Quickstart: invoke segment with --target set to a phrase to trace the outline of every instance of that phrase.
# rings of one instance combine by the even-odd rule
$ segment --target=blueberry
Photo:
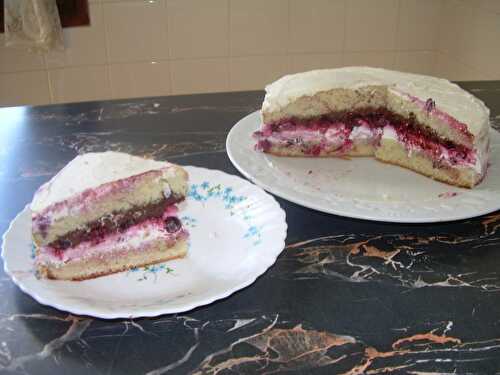
[[[64,239],[59,241],[59,248],[63,250],[68,248],[72,246],[72,242],[71,241],[67,239]]]
[[[164,226],[165,230],[169,233],[174,233],[180,230],[181,228],[181,224],[180,220],[176,217],[167,217],[164,221]]]
[[[433,99],[431,98],[429,98],[425,103],[425,108],[427,112],[431,112],[435,107],[435,103]]]

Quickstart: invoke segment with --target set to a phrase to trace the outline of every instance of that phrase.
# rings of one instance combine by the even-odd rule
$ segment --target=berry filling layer
[[[478,162],[476,150],[442,139],[433,132],[417,123],[414,118],[407,119],[384,109],[368,109],[355,112],[335,113],[318,119],[306,120],[291,119],[277,124],[265,124],[260,131],[254,132],[254,137],[257,141],[256,149],[263,152],[272,152],[272,149],[284,149],[288,148],[297,150],[306,155],[317,156],[323,154],[342,156],[346,154],[359,144],[379,146],[381,138],[386,136],[394,138],[403,144],[409,152],[418,150],[423,152],[438,163],[444,163],[450,166],[477,166]]]
[[[37,258],[39,262],[57,264],[79,259],[87,258],[104,257],[108,254],[126,253],[130,251],[146,251],[153,244],[158,241],[165,242],[171,247],[178,241],[188,238],[188,233],[183,227],[181,222],[176,216],[176,209],[171,206],[163,213],[163,217],[157,218],[152,218],[135,225],[131,226],[122,232],[118,232],[105,236],[97,244],[92,241],[81,242],[80,244],[63,250],[48,246],[44,246],[39,249],[39,255]]]
[[[93,222],[89,223],[83,228],[72,231],[52,242],[48,246],[58,250],[64,250],[68,248],[76,246],[83,242],[89,241],[95,244],[99,243],[108,235],[115,232],[122,232],[130,227],[149,219],[153,219],[162,218],[166,212],[176,212],[175,204],[185,199],[171,194],[168,198],[164,198],[158,201],[122,212],[114,212]]]
[[[459,148],[449,147],[411,132],[403,132],[399,129],[389,125],[384,130],[382,138],[395,140],[404,145],[408,153],[418,152],[423,154],[433,161],[434,168],[451,167],[463,167],[474,168],[478,174],[482,174],[485,168],[481,164],[476,151],[466,150]]]

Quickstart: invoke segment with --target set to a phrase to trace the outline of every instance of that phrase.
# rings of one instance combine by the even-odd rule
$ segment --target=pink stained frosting
[[[60,251],[48,246],[41,247],[36,262],[43,263],[61,264],[77,259],[103,257],[131,251],[142,251],[147,249],[150,244],[159,240],[164,241],[172,245],[179,240],[184,239],[188,237],[188,232],[182,227],[174,233],[170,233],[165,229],[163,220],[159,219],[151,219],[129,228],[125,232],[117,233],[107,236],[102,242],[95,244],[89,241],[81,243],[75,247]]]
[[[444,163],[451,166],[461,166],[472,167],[480,170],[484,169],[477,166],[477,151],[461,146],[453,146],[442,144],[435,140],[427,138],[417,130],[404,126],[396,126],[385,119],[380,119],[373,121],[368,117],[364,119],[358,119],[350,127],[342,122],[325,120],[317,120],[312,123],[288,122],[277,124],[266,124],[262,126],[262,130],[254,133],[254,137],[257,141],[256,149],[265,152],[269,151],[273,147],[283,148],[295,146],[301,147],[305,154],[314,156],[319,155],[323,152],[334,152],[340,156],[348,152],[352,147],[354,143],[361,143],[378,145],[383,134],[386,130],[395,134],[398,140],[403,143],[408,151],[418,150],[423,152],[433,159],[438,163]]]
[[[422,152],[435,161],[435,163],[442,163],[454,167],[459,166],[474,167],[477,162],[477,153],[473,150],[468,150],[445,147],[444,145],[423,137],[422,135],[410,132],[405,132],[392,126],[387,126],[384,131],[385,131],[384,135],[393,133],[390,137],[395,137],[398,141],[402,143],[409,152],[415,151]]]
[[[84,211],[90,207],[97,201],[106,199],[118,191],[126,189],[130,189],[132,191],[141,180],[148,176],[160,176],[162,171],[153,170],[126,178],[103,184],[95,188],[85,190],[77,195],[70,198],[51,205],[42,211],[33,215],[32,220],[34,228],[42,232],[50,225],[51,217],[53,214],[69,208],[78,210],[79,211]],[[40,189],[47,188],[44,184]]]
[[[457,130],[461,133],[471,142],[473,141],[473,136],[468,130],[467,125],[459,121],[447,113],[441,110],[435,105],[434,101],[430,98],[426,101],[421,100],[421,99],[403,92],[398,92],[403,96],[407,98],[412,102],[416,104],[419,108],[442,121],[447,124],[451,127]]]
[[[378,144],[382,132],[381,128],[373,126],[366,121],[358,119],[355,126],[349,126],[343,122],[323,120],[318,120],[311,123],[304,124],[299,122],[288,122],[277,125],[271,124],[267,124],[263,126],[262,131],[255,132],[254,136],[257,140],[256,148],[264,152],[274,146],[283,147],[296,146],[303,147],[305,154],[318,155],[323,151],[334,152],[340,155],[347,153],[355,143],[374,144]]]

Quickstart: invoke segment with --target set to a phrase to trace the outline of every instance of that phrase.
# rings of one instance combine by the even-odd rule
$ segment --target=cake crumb
[[[441,198],[449,198],[457,196],[459,194],[456,192],[446,192],[438,194],[438,197]]]

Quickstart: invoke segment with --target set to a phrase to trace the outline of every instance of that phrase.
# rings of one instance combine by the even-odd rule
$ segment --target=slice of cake
[[[118,152],[87,153],[78,156],[36,192],[31,206],[33,240],[37,250],[36,265],[41,276],[52,279],[81,280],[109,274],[140,266],[156,263],[184,256],[187,251],[187,233],[177,216],[177,204],[186,198],[188,174],[180,167],[170,163],[145,159]]]
[[[440,181],[459,186],[471,188],[482,180],[487,170],[489,145],[489,110],[480,100],[449,81],[432,77],[366,67],[349,67],[337,69],[312,71],[286,76],[267,86],[265,99],[262,108],[262,127],[254,135],[257,141],[256,148],[261,151],[281,156],[374,156],[379,160],[408,168]]]

